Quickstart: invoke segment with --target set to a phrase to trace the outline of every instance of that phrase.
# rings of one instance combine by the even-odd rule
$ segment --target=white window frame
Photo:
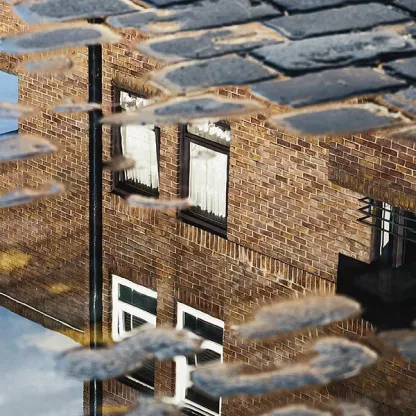
[[[187,405],[190,408],[205,414],[215,416],[221,415],[222,398],[219,402],[219,413],[215,412],[200,405],[185,398],[187,388],[192,386],[192,382],[190,380],[190,374],[194,367],[188,365],[186,356],[179,356],[175,358],[176,368],[176,387],[175,400],[177,404]],[[177,303],[177,320],[176,329],[184,329],[184,313],[187,313],[195,317],[222,328],[224,331],[224,322],[205,313],[181,303]],[[223,346],[212,341],[204,340],[201,345],[201,348],[205,349],[209,349],[219,354],[221,363],[223,362]]]
[[[119,287],[120,285],[128,287],[144,295],[157,299],[157,292],[143,286],[139,285],[119,276],[112,274],[112,337],[115,342],[120,341],[134,334],[124,330],[124,311],[141,319],[142,319],[152,326],[156,327],[156,316],[137,307],[128,304],[118,299],[119,295]],[[154,387],[141,382],[127,375],[126,378],[130,379],[137,383],[141,384],[150,389],[154,389]]]

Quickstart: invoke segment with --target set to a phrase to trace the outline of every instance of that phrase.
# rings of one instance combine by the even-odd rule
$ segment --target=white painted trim
[[[114,274],[112,276],[113,286],[113,290],[115,285],[116,284],[120,284],[128,287],[150,297],[157,298],[157,292],[144,286],[131,282],[131,281]]]
[[[122,312],[126,312],[144,320],[150,324],[156,326],[156,315],[154,315],[137,307],[124,303],[118,299],[119,285],[123,285],[147,296],[157,299],[157,292],[143,286],[134,283],[117,275],[112,275],[112,336],[114,341],[120,341],[128,336],[124,330],[118,331],[119,323],[123,323],[124,316]]]
[[[112,274],[112,337],[114,341],[120,341],[131,335],[124,330],[124,312],[128,313],[144,320],[151,325],[156,326],[156,316],[135,306],[124,303],[118,299],[119,291],[119,285],[123,285],[147,296],[157,299],[157,292],[143,286],[139,285],[119,276]],[[125,376],[135,382],[154,390],[154,387],[146,384],[129,376]]]
[[[190,373],[193,368],[187,364],[187,359],[183,356],[179,356],[175,358],[176,367],[175,402],[178,404],[187,404],[189,407],[206,414],[216,416],[221,415],[221,411],[222,399],[219,404],[220,409],[219,413],[214,412],[200,405],[189,400],[185,399],[186,389],[192,385],[190,378]],[[184,329],[184,313],[187,313],[224,329],[224,322],[205,313],[181,303],[177,303],[177,318],[176,329]],[[206,340],[201,345],[202,348],[211,350],[221,355],[221,362],[223,362],[223,346],[212,341]]]
[[[215,325],[224,329],[224,322],[219,319],[213,317],[206,313],[202,312],[187,305],[178,302],[177,306],[178,318],[176,327],[179,329],[183,329],[183,312],[189,313],[190,314],[196,317],[204,320]]]
[[[31,306],[12,297],[4,293],[0,292],[0,296],[2,296],[11,300],[36,312],[48,318],[65,326],[75,331],[80,333],[84,333],[84,331],[73,326],[52,316],[37,309]]]

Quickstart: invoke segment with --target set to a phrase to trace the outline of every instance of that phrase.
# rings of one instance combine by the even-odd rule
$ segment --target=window
[[[137,193],[149,196],[158,196],[159,190],[159,160],[160,138],[160,129],[152,125],[141,126],[127,125],[125,126],[113,126],[112,131],[113,155],[122,155],[134,159],[136,163],[135,168],[119,172],[115,172],[113,176],[113,187],[115,192],[122,194]],[[125,112],[135,111],[150,104],[150,101],[124,89],[114,88],[114,94],[115,112]]]
[[[113,301],[112,318],[112,336],[115,341],[119,341],[131,335],[133,330],[145,324],[156,325],[157,293],[154,291],[114,275],[112,277],[113,281],[112,294]],[[145,394],[154,395],[155,360],[148,362],[136,372],[123,377],[121,380]]]
[[[18,76],[9,74],[5,72],[0,71],[0,102],[7,102],[15,104],[19,103],[18,102]],[[18,119],[0,119],[0,135],[13,133],[17,133],[18,129]]]
[[[222,361],[223,357],[223,341],[224,323],[221,321],[197,310],[182,304],[178,304],[178,309],[177,328],[181,329],[185,328],[200,336],[206,340],[202,344],[203,351],[190,357],[178,357],[175,359],[176,363],[176,397],[178,401],[184,403],[185,409],[184,414],[207,415],[220,415],[221,401],[206,396],[199,391],[193,388],[190,384],[190,373],[194,367],[206,363],[213,361]]]
[[[397,268],[412,263],[416,260],[416,215],[413,213],[388,204],[380,201],[376,201],[369,198],[365,198],[359,201],[368,204],[359,210],[368,215],[358,220],[375,228],[374,241],[374,247],[373,251],[381,266],[386,267],[392,267]]]
[[[189,196],[194,204],[192,208],[181,213],[181,218],[190,223],[225,237],[227,222],[227,204],[229,164],[230,128],[228,124],[224,122],[213,123],[207,122],[203,124],[190,124],[181,128],[181,195],[184,199]]]

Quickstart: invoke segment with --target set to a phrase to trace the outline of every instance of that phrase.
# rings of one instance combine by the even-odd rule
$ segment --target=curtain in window
[[[155,189],[159,189],[159,179],[157,153],[156,136],[153,125],[141,126],[127,125],[121,127],[122,154],[133,159],[136,161],[136,168],[125,171],[125,178],[132,181],[149,187]],[[150,104],[151,102],[143,98],[132,95],[121,90],[120,95],[120,105],[124,112],[133,112]]]
[[[156,137],[155,131],[150,126],[137,126],[127,125],[121,127],[122,149],[122,154],[135,160],[136,164],[134,169],[127,170],[125,174],[126,180],[130,180],[135,182],[155,189],[159,189],[159,179],[157,154]]]
[[[190,145],[190,161],[189,184],[189,195],[193,203],[204,211],[225,218],[226,216],[227,194],[227,155],[209,149],[191,142]]]

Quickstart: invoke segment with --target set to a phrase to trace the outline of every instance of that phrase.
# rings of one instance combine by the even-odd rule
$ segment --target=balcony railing
[[[364,215],[356,220],[365,225],[404,239],[416,243],[416,219],[410,218],[404,210],[393,207],[387,208],[382,204],[368,197],[362,198],[358,201],[364,205],[357,210]]]

